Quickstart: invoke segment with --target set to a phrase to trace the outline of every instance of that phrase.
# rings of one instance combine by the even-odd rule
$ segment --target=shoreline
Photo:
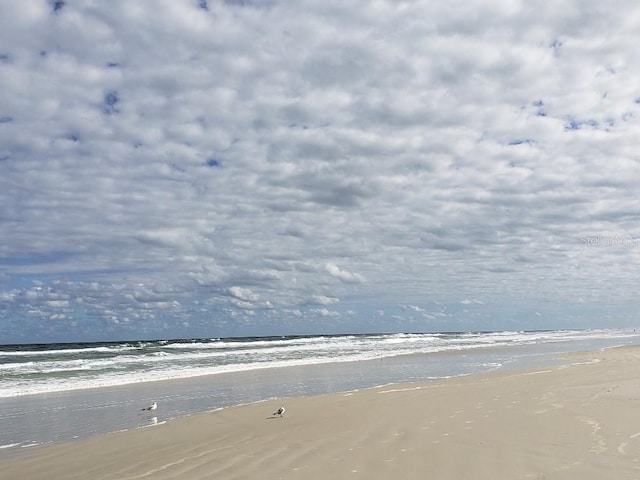
[[[538,346],[496,347],[389,357],[383,359],[264,369],[153,382],[141,382],[131,385],[102,387],[0,399],[0,417],[4,427],[0,435],[0,446],[14,445],[14,447],[0,449],[0,461],[29,445],[42,445],[90,437],[114,431],[133,429],[148,425],[148,419],[140,415],[140,408],[157,401],[161,405],[156,414],[159,421],[164,421],[235,405],[242,405],[277,398],[286,398],[345,392],[408,381],[434,381],[438,379],[499,369],[509,369],[553,362],[557,356],[566,353],[567,344]]]
[[[640,385],[636,385],[635,373],[640,365],[640,346],[627,346],[565,354],[566,362],[519,370],[501,370],[425,382],[399,383],[341,393],[263,401],[218,409],[175,419],[149,427],[99,435],[82,440],[31,447],[1,462],[3,478],[116,480],[135,479],[272,478],[295,479],[354,478],[381,479],[399,475],[402,479],[427,475],[436,478],[544,478],[627,479],[640,478],[640,422],[635,425],[635,402],[640,398]],[[282,404],[287,408],[283,418],[270,415]]]

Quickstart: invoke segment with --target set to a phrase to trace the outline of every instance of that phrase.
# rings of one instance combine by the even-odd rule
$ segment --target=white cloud
[[[316,314],[320,316],[321,317],[338,317],[340,316],[339,312],[334,311],[324,308],[320,308],[322,309],[312,309],[311,312]]]
[[[257,301],[259,297],[250,290],[236,286],[234,286],[229,289],[229,292],[231,295],[239,300],[242,300],[248,302],[252,302]]]
[[[69,306],[69,301],[67,300],[50,300],[45,303],[50,307],[57,308],[64,308]]]
[[[350,283],[359,282],[363,281],[363,277],[360,275],[340,268],[332,263],[328,263],[325,267],[326,271],[332,276],[341,280],[341,281]]]
[[[460,303],[464,305],[470,305],[474,304],[476,305],[480,305],[484,304],[484,302],[480,300],[474,299],[465,299],[460,302]]]
[[[334,297],[330,297],[322,295],[313,295],[311,300],[311,304],[312,303],[320,305],[333,305],[339,303],[339,299]]]

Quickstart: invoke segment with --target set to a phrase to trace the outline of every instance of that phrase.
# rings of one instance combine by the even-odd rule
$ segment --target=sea
[[[640,343],[640,334],[632,329],[598,329],[590,330],[412,333],[191,339],[89,343],[0,345],[0,459],[27,452],[29,448],[50,443],[72,441],[110,432],[151,427],[180,417],[242,404],[264,402],[266,414],[290,397],[353,391],[382,385],[421,381],[429,381],[502,369],[526,368],[562,362],[564,354]],[[156,401],[159,407],[151,412],[142,409]]]

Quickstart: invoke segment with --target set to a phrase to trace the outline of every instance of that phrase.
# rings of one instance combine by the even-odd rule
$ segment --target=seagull
[[[151,405],[142,409],[144,411],[153,411],[157,409],[157,403],[155,402],[154,401]]]
[[[277,411],[272,414],[273,416],[278,415],[281,417],[285,411],[285,409],[282,405]]]

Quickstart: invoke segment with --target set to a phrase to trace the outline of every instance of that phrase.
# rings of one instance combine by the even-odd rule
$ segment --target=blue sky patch
[[[105,112],[110,113],[114,113],[118,111],[116,106],[119,102],[119,97],[117,91],[108,91],[104,97],[104,106]]]
[[[50,0],[50,4],[53,12],[56,13],[60,12],[64,7],[65,5],[65,1],[63,0]]]

